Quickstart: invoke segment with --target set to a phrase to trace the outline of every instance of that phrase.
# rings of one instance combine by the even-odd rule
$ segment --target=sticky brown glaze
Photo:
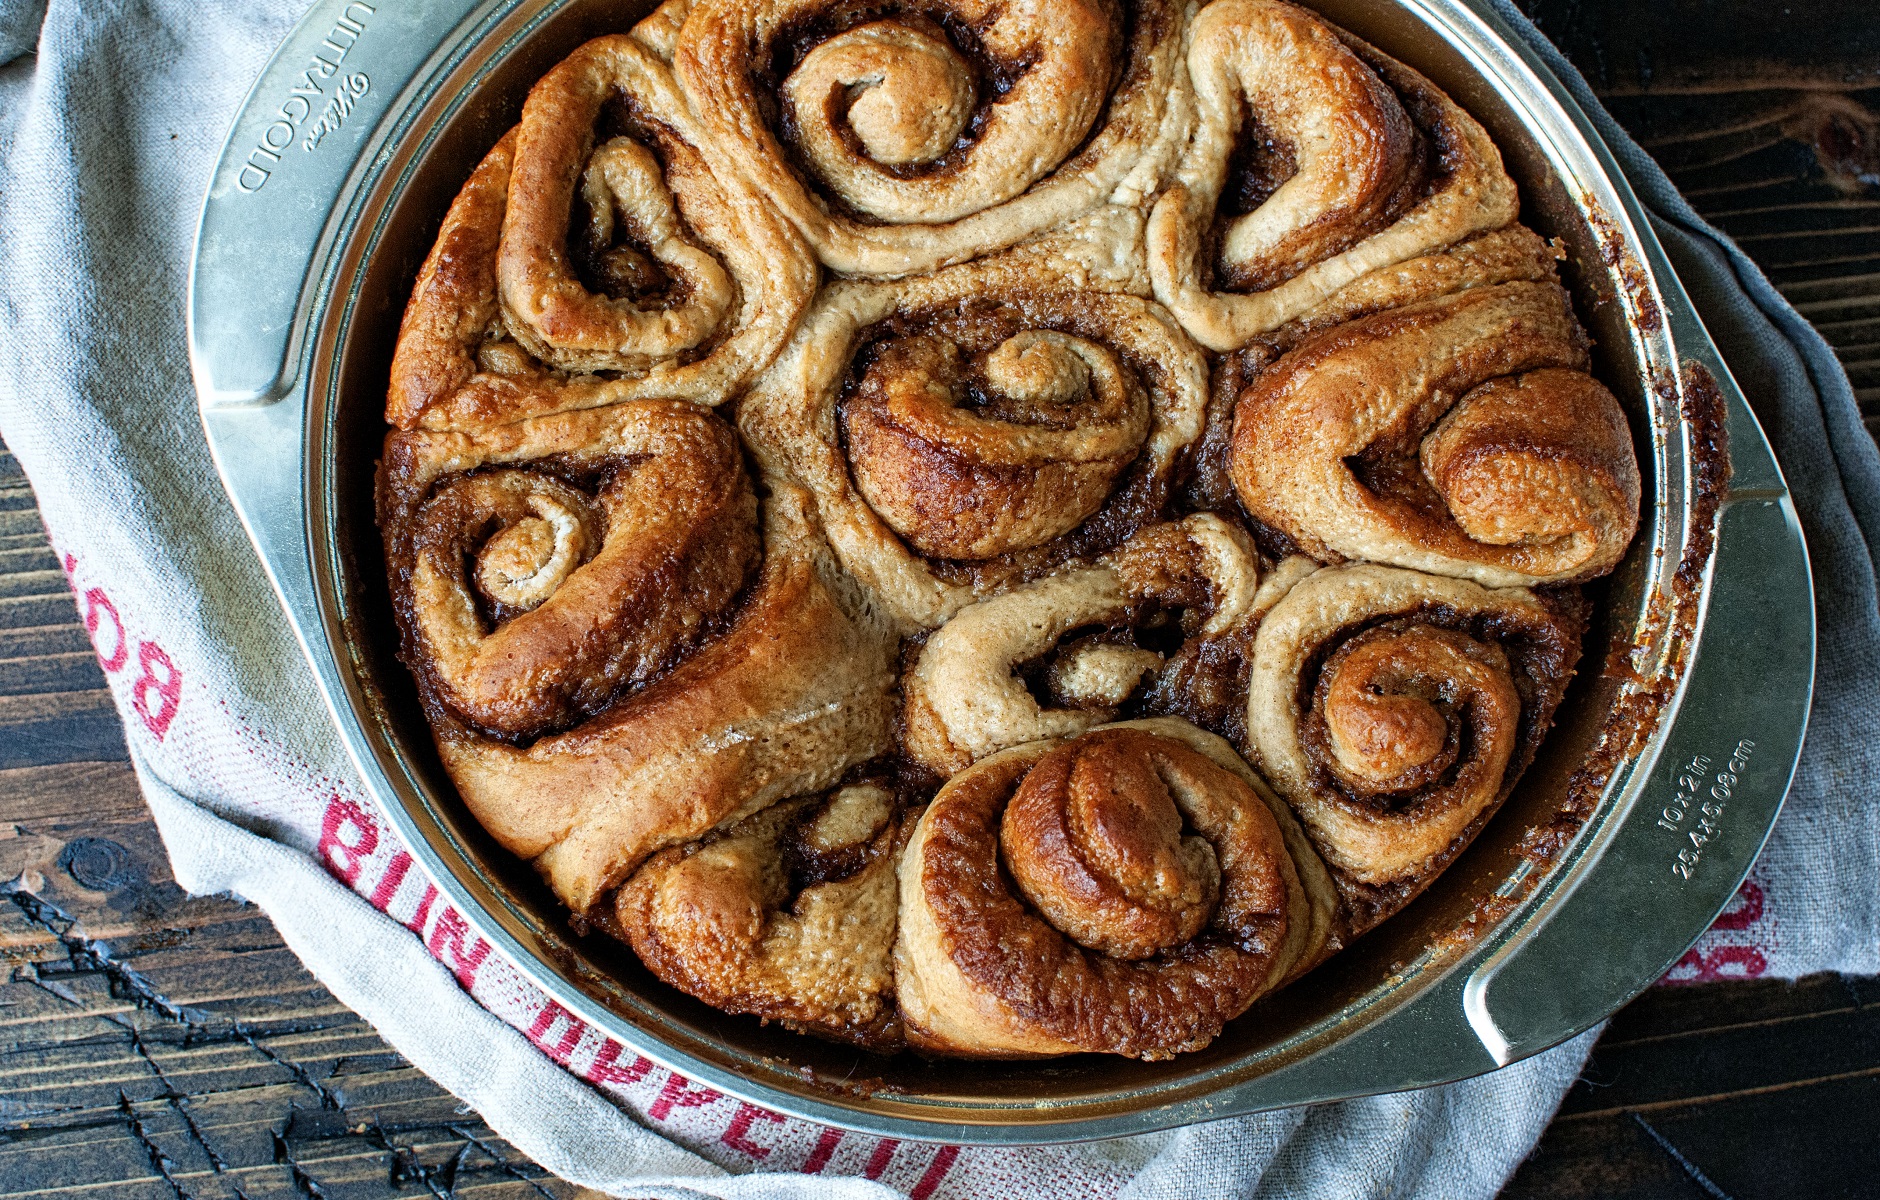
[[[954,341],[913,335],[880,344],[841,414],[853,477],[864,498],[902,538],[926,555],[946,559],[982,560],[1043,544],[1073,530],[1104,505],[1120,472],[1138,455],[1149,429],[1150,407],[1135,376],[1108,349],[1087,340],[1047,330],[1025,330],[967,364]]]
[[[1036,744],[995,755],[949,782],[923,816],[901,865],[902,933],[896,951],[906,1029],[915,1048],[984,1057],[1017,1057],[1082,1050],[1155,1060],[1199,1048],[1315,950],[1313,902],[1279,820],[1225,744],[1177,721],[1100,728],[1065,742]]]
[[[1323,561],[1366,559],[1503,586],[1585,580],[1611,571],[1629,544],[1639,520],[1640,480],[1630,435],[1617,400],[1587,374],[1586,343],[1561,288],[1551,283],[1516,282],[1479,288],[1350,321],[1314,334],[1257,376],[1237,402],[1229,467],[1243,506]]]
[[[890,613],[913,627],[932,627],[969,602],[1110,550],[1165,515],[1187,449],[1200,432],[1205,405],[1206,362],[1159,308],[1136,297],[1056,286],[1022,263],[995,260],[894,283],[838,283],[825,289],[789,349],[740,407],[739,422],[747,444],[768,468],[789,472],[813,491],[836,554]]]
[[[1322,569],[1295,585],[1267,616],[1256,639],[1247,721],[1265,773],[1297,812],[1345,894],[1352,933],[1362,932],[1402,906],[1464,848],[1512,789],[1544,738],[1579,657],[1587,606],[1575,595],[1539,596],[1522,588],[1486,589],[1464,581],[1363,564]]]

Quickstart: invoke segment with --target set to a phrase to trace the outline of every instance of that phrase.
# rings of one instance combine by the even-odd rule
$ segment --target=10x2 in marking
[[[1678,835],[1690,845],[1681,845],[1670,867],[1675,876],[1688,880],[1701,860],[1706,846],[1716,836],[1723,813],[1756,745],[1752,739],[1740,739],[1722,768],[1713,772],[1714,759],[1706,755],[1694,755],[1680,770],[1677,777],[1678,792],[1662,811],[1655,824]]]

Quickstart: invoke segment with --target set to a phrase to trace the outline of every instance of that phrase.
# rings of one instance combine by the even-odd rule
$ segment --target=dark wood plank
[[[1656,989],[1617,1017],[1535,1153],[1503,1193],[1508,1198],[1580,1196],[1858,1197],[1876,1194],[1872,1171],[1880,1141],[1880,1020],[1873,982],[1818,976],[1794,984],[1766,982]]]
[[[0,769],[125,756],[121,727],[67,583],[47,540],[28,483],[14,458],[0,446]]]
[[[567,1196],[573,1189],[543,1173],[406,1062],[306,974],[258,910],[223,898],[187,898],[170,878],[162,846],[126,763],[104,761],[0,771],[0,876],[13,881],[0,890],[0,950],[9,970],[0,984],[0,1191],[10,1195],[70,1193],[151,1198],[400,1195]]]
[[[1779,17],[1758,0],[1716,0],[1700,5],[1619,0],[1531,0],[1523,6],[1586,75],[1615,117],[1649,150],[1699,211],[1739,241],[1790,300],[1824,332],[1847,368],[1870,428],[1880,432],[1880,26],[1870,0],[1825,0],[1781,6]]]
[[[16,462],[0,451],[0,881],[0,1180],[0,1194],[165,1199],[280,1196],[373,1197],[396,1195],[568,1196],[575,1189],[547,1175],[410,1065],[306,973],[258,909],[223,898],[190,899],[173,883],[158,833],[137,791],[109,694]]]
[[[1793,0],[1789,3],[1719,0],[1517,0],[1537,26],[1566,53],[1602,97],[1671,92],[1731,94],[1772,87],[1858,88],[1880,85],[1880,25],[1868,0]]]

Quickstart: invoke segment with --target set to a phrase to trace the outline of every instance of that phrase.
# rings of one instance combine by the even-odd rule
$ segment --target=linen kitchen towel
[[[43,5],[0,0],[0,59],[38,47],[0,70],[0,431],[28,474],[125,722],[130,752],[182,884],[195,892],[232,892],[262,905],[310,970],[405,1054],[541,1164],[574,1181],[623,1195],[756,1197],[1186,1195],[1466,1197],[1493,1195],[1534,1143],[1582,1064],[1593,1034],[1491,1075],[1449,1086],[1079,1146],[992,1149],[897,1142],[828,1130],[727,1098],[639,1059],[550,1003],[439,897],[358,788],[263,574],[215,479],[196,416],[182,324],[189,255],[206,180],[238,104],[269,54],[305,8],[302,0],[53,1],[38,29]],[[1509,4],[1501,12],[1542,51],[1600,121],[1784,462],[1813,556],[1821,625],[1817,702],[1802,765],[1782,821],[1735,907],[1672,973],[1674,978],[1880,970],[1880,812],[1871,799],[1880,750],[1869,735],[1880,681],[1880,622],[1872,547],[1880,533],[1880,462],[1831,351],[1734,247],[1697,218],[1648,158],[1602,113],[1578,76]]]

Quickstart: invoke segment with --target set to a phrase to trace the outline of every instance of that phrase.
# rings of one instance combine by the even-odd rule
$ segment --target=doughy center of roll
[[[1047,331],[1025,331],[1007,340],[987,356],[984,369],[987,383],[1013,400],[1035,410],[1056,410],[1083,400],[1091,391],[1094,371],[1102,371],[1103,399],[1113,403],[1120,386],[1114,361],[1108,353],[1086,341]]]
[[[547,600],[585,559],[590,541],[584,520],[584,514],[548,495],[530,495],[528,505],[538,515],[525,517],[492,536],[477,554],[477,586],[491,599],[515,610],[531,610]]]
[[[1520,698],[1512,682],[1505,654],[1498,648],[1448,629],[1419,625],[1400,630],[1371,632],[1353,639],[1327,662],[1318,697],[1332,754],[1332,768],[1349,786],[1370,793],[1402,793],[1437,783],[1463,751],[1461,734],[1465,723],[1475,737],[1511,745],[1520,719]],[[1478,757],[1488,746],[1477,746]]]
[[[1080,944],[1119,959],[1141,959],[1192,940],[1210,921],[1221,896],[1222,874],[1216,852],[1204,837],[1184,833],[1184,807],[1194,808],[1206,780],[1191,779],[1148,758],[1127,742],[1099,739],[1062,746],[1039,763],[1015,792],[1000,829],[1008,866],[1023,893],[1053,925]]]
[[[848,101],[847,122],[869,158],[886,165],[901,166],[931,162],[946,153],[965,130],[974,110],[975,94],[971,69],[948,43],[901,24],[885,21],[859,26],[817,46],[790,77],[785,90],[792,104],[808,106],[824,95]],[[804,150],[825,174],[841,172],[844,166],[839,147],[830,145],[828,125],[805,122]]]

